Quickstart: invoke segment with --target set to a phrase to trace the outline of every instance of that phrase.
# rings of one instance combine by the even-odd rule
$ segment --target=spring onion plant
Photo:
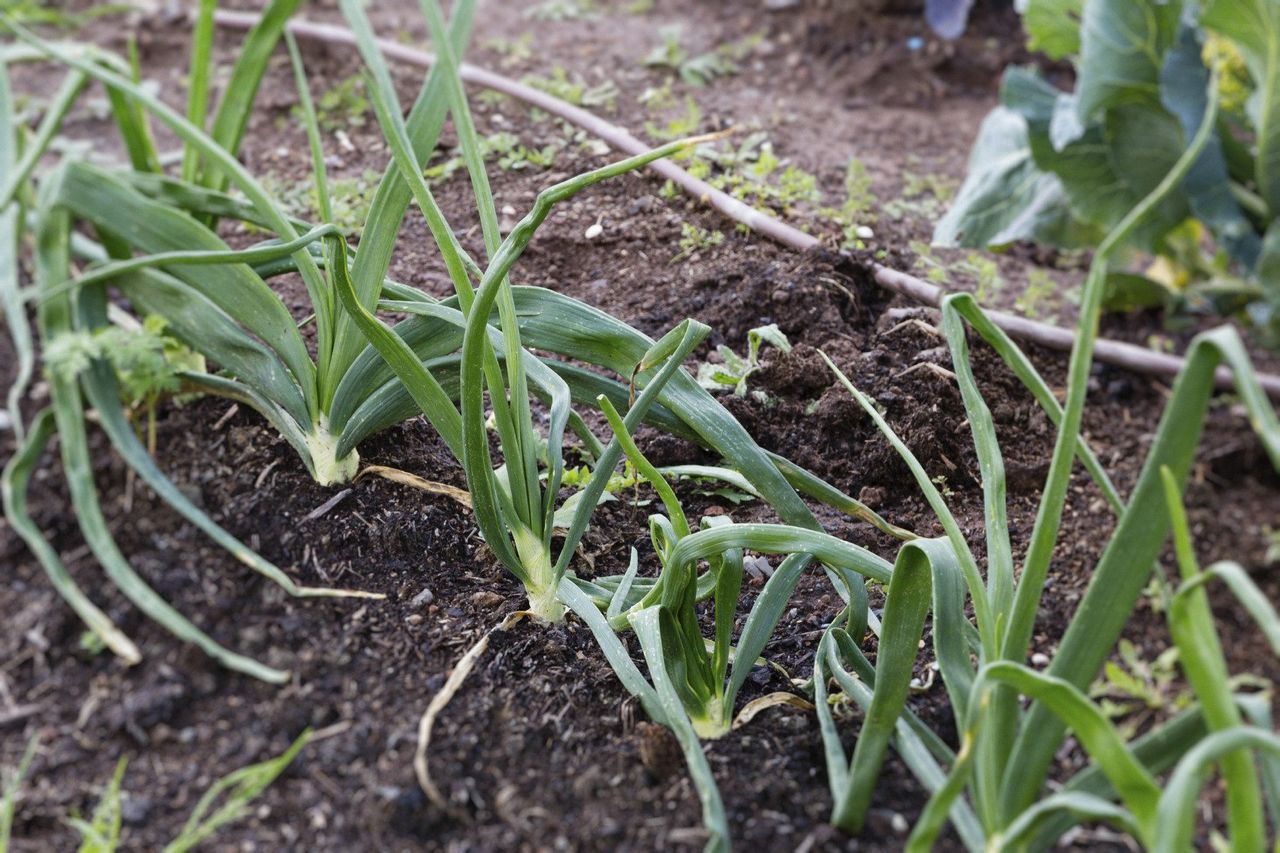
[[[1241,572],[1219,566],[1203,574],[1192,565],[1180,512],[1169,512],[1189,473],[1211,396],[1215,369],[1224,361],[1233,371],[1240,397],[1271,459],[1280,469],[1280,424],[1259,386],[1242,343],[1231,328],[1208,332],[1194,340],[1134,490],[1125,502],[1079,437],[1109,255],[1194,165],[1215,123],[1213,86],[1199,131],[1169,174],[1103,244],[1086,279],[1078,338],[1070,360],[1065,405],[1059,405],[1023,354],[985,318],[969,295],[949,296],[942,304],[943,326],[972,433],[983,483],[987,556],[985,578],[943,496],[913,454],[891,430],[870,400],[835,372],[905,461],[946,534],[929,546],[934,567],[933,650],[962,738],[955,754],[895,705],[890,737],[906,763],[934,795],[909,842],[914,849],[927,849],[948,818],[969,850],[1042,848],[1076,822],[1111,821],[1158,849],[1183,849],[1196,790],[1210,766],[1219,762],[1228,786],[1228,821],[1233,849],[1263,849],[1265,836],[1254,764],[1247,750],[1274,755],[1274,735],[1241,725],[1238,707],[1252,708],[1261,723],[1256,698],[1232,696],[1201,587],[1212,577],[1227,577],[1272,640],[1280,627],[1260,595],[1246,585]],[[1127,744],[1084,694],[1126,626],[1173,524],[1184,579],[1171,627],[1199,705]],[[1030,544],[1017,576],[1009,539],[1003,463],[991,415],[976,385],[967,348],[965,323],[995,347],[1058,425],[1057,439]],[[1026,667],[1033,627],[1059,531],[1072,465],[1079,456],[1119,518],[1080,604],[1044,673]],[[873,709],[882,686],[856,645],[858,635],[834,624],[820,643],[814,681],[836,803],[832,821],[849,832],[861,829],[871,781],[843,767],[845,759],[824,691],[830,678],[856,703]],[[1057,748],[1069,732],[1080,742],[1093,762],[1055,794],[1044,793]],[[1154,775],[1176,767],[1172,783],[1162,796]],[[961,580],[940,597],[940,579],[950,574]],[[965,597],[972,605],[976,625],[963,618]],[[925,549],[924,542],[911,542],[902,550]],[[937,571],[950,560],[955,572]]]

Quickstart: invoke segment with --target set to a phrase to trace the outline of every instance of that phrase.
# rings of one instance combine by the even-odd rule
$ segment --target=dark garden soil
[[[101,434],[92,437],[103,504],[121,548],[157,591],[221,643],[295,674],[283,689],[225,672],[136,613],[105,580],[77,533],[52,453],[33,484],[32,511],[86,590],[144,650],[145,661],[132,669],[80,649],[82,628],[8,526],[0,524],[0,764],[11,767],[34,733],[42,742],[16,815],[15,850],[67,849],[75,840],[63,817],[89,812],[119,758],[126,755],[125,845],[154,850],[174,835],[206,786],[229,770],[278,754],[307,726],[319,736],[241,821],[218,836],[210,849],[697,849],[703,840],[697,799],[668,734],[647,724],[576,619],[552,628],[525,621],[493,634],[487,653],[435,726],[430,768],[457,815],[428,804],[411,771],[419,717],[458,659],[482,634],[525,603],[520,589],[485,549],[467,511],[450,501],[372,477],[339,489],[316,487],[291,449],[253,414],[209,397],[161,412],[157,453],[162,468],[215,520],[304,583],[385,592],[386,601],[291,599],[235,562],[128,477]],[[518,279],[585,299],[656,336],[689,315],[713,326],[713,342],[743,349],[749,328],[776,321],[796,346],[785,356],[772,349],[748,396],[724,401],[762,445],[796,460],[905,528],[940,533],[904,466],[820,362],[821,348],[883,406],[890,423],[949,492],[965,532],[982,557],[982,500],[968,427],[933,315],[879,292],[856,266],[824,251],[802,256],[736,231],[688,201],[663,199],[659,181],[639,174],[593,189],[554,214],[518,266]],[[755,3],[664,1],[638,17],[602,0],[594,18],[532,21],[513,3],[488,2],[471,58],[515,76],[561,66],[593,85],[607,78],[617,85],[610,120],[638,130],[650,116],[636,98],[667,77],[640,64],[664,24],[681,21],[694,52],[762,32],[740,73],[703,89],[675,87],[696,96],[709,126],[743,123],[767,129],[778,153],[814,173],[838,208],[848,157],[864,160],[880,200],[902,199],[908,173],[954,186],[978,123],[993,102],[997,70],[1019,56],[1016,19],[984,10],[963,42],[944,46],[923,33],[916,12],[851,13],[815,2],[769,16]],[[897,849],[926,798],[920,785],[891,754],[864,835],[851,840],[825,825],[831,806],[815,717],[783,707],[706,747],[741,849]],[[1231,397],[1215,402],[1188,498],[1200,558],[1240,560],[1276,601],[1280,579],[1265,563],[1265,527],[1280,528],[1280,483]],[[1052,426],[993,353],[975,343],[975,368],[1006,452],[1014,549],[1026,546],[1052,447]],[[1123,493],[1133,485],[1169,391],[1163,383],[1099,366],[1092,378],[1085,432]],[[1051,656],[1112,526],[1100,493],[1081,476],[1074,482],[1033,651]],[[305,143],[289,116],[296,97],[283,62],[269,76],[244,151],[250,169],[286,184],[306,175]],[[765,655],[798,680],[810,674],[817,637],[839,607],[830,585],[817,573],[803,580]],[[144,69],[174,101],[187,63],[186,23],[158,17],[96,21],[84,34],[118,49],[127,30],[139,33]],[[362,459],[464,487],[463,473],[431,429],[419,418],[379,435],[360,448]],[[652,567],[643,507],[621,501],[604,506],[576,570],[616,573],[634,545]],[[1018,252],[996,259],[1002,284],[984,296],[1049,316],[1071,308],[1058,292],[1026,302],[1031,273],[1078,285],[1081,261]],[[551,169],[492,170],[498,205],[523,214],[539,188],[604,159],[566,147]],[[1213,598],[1234,671],[1280,679],[1280,667],[1229,596]],[[391,274],[441,296],[449,287],[420,217],[409,217]],[[906,210],[881,210],[873,246],[901,250],[927,236],[941,203],[922,192]],[[371,118],[331,146],[333,177],[358,177],[388,161]],[[556,124],[511,102],[478,102],[481,131],[512,130],[530,145],[563,136]],[[1168,646],[1161,616],[1144,602],[1126,633],[1149,661]],[[350,59],[305,47],[314,90],[335,86],[356,69]],[[939,682],[911,697],[912,709],[954,743],[943,686]],[[373,4],[380,31],[420,36],[415,3]],[[823,510],[827,529],[887,555],[893,543],[867,526]],[[673,264],[684,221],[725,232],[725,241]],[[660,464],[704,459],[695,446],[644,434],[642,444]],[[766,510],[689,493],[694,512],[763,520]],[[793,687],[777,669],[756,668],[743,699]],[[1108,321],[1136,340],[1167,332],[1151,314]],[[438,190],[445,211],[467,211],[469,189],[460,174]],[[1054,388],[1066,382],[1062,356],[1030,353]],[[68,133],[91,139],[103,126],[88,112],[74,114]],[[282,293],[300,318],[309,311],[301,286],[282,279]],[[833,229],[810,209],[792,213],[821,234]],[[501,45],[532,30],[532,56]],[[0,379],[12,377],[12,350],[0,340]],[[979,286],[964,270],[948,273],[952,287]],[[230,62],[236,38],[221,37],[218,60]],[[48,82],[30,74],[16,83],[38,93]],[[1077,842],[1096,849],[1105,839],[1085,833]],[[406,100],[419,81],[401,74]],[[1064,749],[1061,774],[1079,761]],[[743,612],[760,586],[749,582]],[[324,3],[311,16],[333,18]]]

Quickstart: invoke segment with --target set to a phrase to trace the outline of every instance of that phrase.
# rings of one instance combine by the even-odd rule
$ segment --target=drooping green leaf
[[[1169,779],[1159,803],[1158,822],[1152,849],[1158,853],[1175,853],[1192,848],[1195,830],[1196,800],[1212,766],[1225,756],[1242,749],[1256,750],[1271,758],[1280,757],[1280,735],[1250,726],[1240,726],[1212,733],[1188,752]]]
[[[1033,159],[1026,119],[1013,110],[998,106],[985,119],[971,153],[967,177],[951,207],[935,228],[932,243],[941,246],[1000,246],[1020,240],[1037,240],[1057,245],[1070,246],[1079,242],[1061,182],[1053,175],[1041,170]]]
[[[16,438],[21,442],[25,435],[25,426],[20,408],[22,400],[34,372],[35,352],[30,328],[19,289],[20,283],[18,259],[22,229],[22,210],[18,204],[0,204],[0,310],[3,314],[17,362],[12,385],[7,390],[5,405]],[[6,65],[0,62],[0,173],[11,174],[19,162],[19,147],[15,108]]]
[[[32,520],[27,509],[27,490],[30,479],[43,451],[54,434],[54,422],[52,409],[44,409],[36,415],[24,442],[6,465],[0,478],[0,488],[5,518],[40,563],[54,588],[103,645],[127,663],[132,664],[141,661],[141,654],[136,645],[116,627],[109,617],[84,594],[66,569],[59,555]]]
[[[1165,52],[1175,40],[1182,6],[1181,0],[1091,0],[1084,4],[1081,32],[1081,55],[1077,68],[1078,80],[1076,89],[1081,120],[1087,125],[1104,111],[1125,104],[1159,105],[1159,81]]]
[[[50,395],[58,432],[63,469],[77,522],[87,544],[109,578],[134,605],[181,640],[194,644],[225,667],[277,685],[288,680],[289,674],[226,649],[173,608],[130,566],[111,534],[102,510],[93,476],[83,400],[77,381],[53,370],[49,374]],[[42,189],[36,256],[37,286],[60,282],[69,277],[70,216],[66,209],[52,204],[56,183]],[[65,295],[40,302],[37,316],[41,339],[49,342],[73,330],[70,298]]]

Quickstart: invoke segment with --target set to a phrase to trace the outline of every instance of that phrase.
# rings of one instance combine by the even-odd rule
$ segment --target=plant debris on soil
[[[227,771],[281,752],[307,726],[318,736],[242,820],[217,836],[218,849],[698,849],[704,840],[697,798],[671,735],[647,722],[576,619],[550,629],[526,621],[492,635],[488,651],[436,724],[430,755],[433,776],[453,806],[449,815],[427,802],[412,773],[418,718],[457,660],[482,634],[525,603],[521,588],[488,553],[469,515],[452,501],[373,477],[334,490],[315,485],[292,450],[260,419],[214,397],[160,410],[157,457],[162,469],[215,521],[304,583],[385,592],[386,601],[292,599],[243,568],[130,478],[101,435],[93,436],[104,507],[123,552],[157,591],[221,643],[295,675],[282,689],[227,672],[142,617],[105,583],[77,533],[49,453],[32,486],[32,512],[82,585],[147,655],[133,669],[81,645],[83,629],[9,527],[1,524],[0,765],[13,766],[33,733],[42,743],[17,809],[14,850],[66,848],[74,838],[63,817],[89,813],[120,756],[129,756],[123,815],[127,847],[156,850],[175,834],[201,792]],[[515,270],[518,282],[552,288],[607,310],[652,335],[691,315],[715,330],[702,358],[721,342],[741,351],[749,328],[776,322],[795,347],[789,354],[768,347],[745,396],[723,399],[756,439],[855,496],[894,523],[930,536],[940,531],[902,462],[821,363],[820,349],[882,406],[888,420],[946,492],[970,542],[982,543],[982,496],[972,444],[935,314],[880,292],[855,264],[823,251],[801,256],[744,234],[684,199],[664,199],[660,182],[641,173],[591,190],[552,216]],[[726,120],[758,116],[776,147],[838,189],[854,150],[866,161],[881,199],[895,198],[902,164],[957,178],[973,131],[995,96],[990,82],[1009,57],[983,45],[1015,33],[1010,14],[983,14],[960,45],[931,44],[916,73],[898,43],[923,25],[892,11],[845,22],[823,7],[769,17],[749,5],[660,1],[653,12],[630,19],[642,34],[680,18],[687,39],[711,45],[763,29],[765,45],[731,81],[697,92],[706,114]],[[736,844],[751,850],[899,848],[927,793],[891,752],[863,836],[850,839],[827,825],[830,802],[816,717],[781,706],[707,747]],[[1280,599],[1280,576],[1266,570],[1266,527],[1280,527],[1280,484],[1231,397],[1218,398],[1186,499],[1201,560],[1231,557],[1247,567],[1272,600]],[[483,16],[472,61],[499,66],[512,57],[492,45],[531,29],[540,54],[503,70],[514,75],[550,58],[592,83],[617,69],[614,122],[639,129],[647,118],[634,96],[660,73],[638,64],[651,40],[615,30],[616,8],[565,22]],[[1053,426],[991,350],[974,343],[975,369],[1007,459],[1014,553],[1026,545],[1052,448]],[[1159,381],[1097,366],[1084,431],[1123,494],[1133,484],[1169,390]],[[1051,654],[1113,523],[1100,494],[1081,472],[1073,483],[1032,652]],[[829,583],[815,571],[800,584],[764,656],[777,666],[754,669],[743,699],[787,689],[810,674],[818,635],[841,606]],[[243,155],[254,172],[293,182],[308,169],[287,64],[269,74]],[[363,460],[465,488],[462,470],[421,418],[379,434],[359,449]],[[649,510],[626,497],[603,508],[574,568],[582,574],[616,572],[634,546],[653,569],[645,522]],[[138,23],[142,65],[168,95],[185,71],[185,21],[159,18]],[[1275,681],[1280,670],[1246,617],[1228,594],[1211,597],[1232,664]],[[408,216],[391,275],[443,297],[449,286],[420,217]],[[493,171],[497,202],[522,213],[540,188],[604,158],[599,152],[544,168]],[[380,172],[389,158],[371,127],[349,126],[330,179]],[[534,144],[558,128],[510,101],[480,106],[478,120]],[[1125,635],[1151,659],[1169,645],[1161,614],[1141,605]],[[910,708],[955,744],[941,682],[912,695]],[[319,92],[354,73],[352,62],[303,45]],[[641,446],[661,465],[705,459],[698,447],[641,433]],[[891,541],[866,525],[823,511],[827,530],[883,553]],[[684,221],[727,233],[724,241],[672,264]],[[928,222],[884,217],[876,224],[877,246],[927,239]],[[690,494],[695,514],[731,513],[738,521],[769,518],[761,506]],[[1011,284],[1000,298],[1012,302],[1035,260],[1015,256],[997,259]],[[439,185],[444,210],[464,208],[469,188],[462,173]],[[1065,383],[1064,357],[1032,350],[1031,356],[1053,388]],[[108,18],[80,34],[119,48],[122,31]],[[1126,318],[1133,339],[1165,333],[1150,314]],[[375,22],[392,34],[409,16],[375,8]],[[68,129],[89,138],[100,123],[90,114],[74,116]],[[303,311],[301,283],[279,279],[289,305]],[[0,339],[0,379],[11,379],[13,354]],[[904,100],[897,83],[904,75],[924,82]],[[1078,752],[1062,751],[1060,776],[1079,764]],[[229,61],[236,37],[219,39],[219,61]],[[745,615],[755,594],[749,580],[740,606]],[[1059,280],[1079,280],[1071,268],[1050,271]]]

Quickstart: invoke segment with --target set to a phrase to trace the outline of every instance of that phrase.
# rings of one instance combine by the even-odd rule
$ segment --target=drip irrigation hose
[[[645,153],[652,147],[623,129],[581,108],[532,87],[465,62],[459,68],[462,81],[503,94],[562,119],[601,139],[614,149],[631,156]],[[670,160],[657,160],[648,167],[688,194],[753,231],[797,251],[805,252],[820,245],[819,239],[750,206],[695,177]],[[1133,372],[1172,379],[1184,366],[1183,358],[1124,342],[1101,338],[1095,345],[1095,359]],[[1058,351],[1071,351],[1076,337],[1072,330],[999,311],[987,310],[990,319],[1013,338]],[[877,285],[927,306],[937,307],[945,293],[941,288],[913,276],[873,262],[868,266]],[[355,45],[354,35],[345,27],[295,20],[288,27],[297,38],[333,45]],[[378,45],[387,58],[426,69],[436,60],[431,53],[386,40],[379,40]],[[214,12],[215,25],[226,29],[247,30],[258,23],[258,14],[219,10]],[[1280,375],[1257,374],[1258,380],[1270,398],[1280,401]],[[1220,367],[1215,378],[1218,387],[1225,390],[1235,388],[1231,372]]]

